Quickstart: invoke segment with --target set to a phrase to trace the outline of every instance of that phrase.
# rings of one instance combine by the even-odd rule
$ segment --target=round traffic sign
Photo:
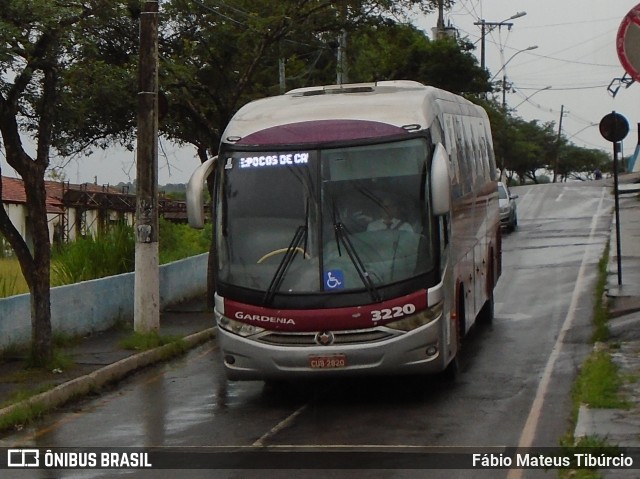
[[[611,142],[618,142],[625,138],[629,131],[629,125],[625,117],[617,113],[613,112],[606,115],[601,119],[599,126],[599,130],[602,136],[607,140]]]
[[[616,41],[617,52],[620,61],[626,72],[636,81],[640,81],[640,3],[629,11],[622,21],[619,28]]]

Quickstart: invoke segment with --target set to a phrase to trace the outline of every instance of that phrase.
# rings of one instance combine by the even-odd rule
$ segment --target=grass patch
[[[12,412],[0,418],[0,430],[5,430],[14,427],[27,425],[32,423],[44,415],[47,411],[46,407],[39,403],[33,403],[23,402],[16,406]]]
[[[620,452],[619,447],[610,445],[605,438],[594,436],[588,436],[580,439],[576,444],[563,444],[563,454],[572,458],[576,456],[574,454],[587,453],[597,456],[603,454],[608,457],[617,456]],[[559,469],[558,476],[561,479],[601,479],[602,475],[596,470],[585,468],[569,468],[565,469]]]
[[[613,361],[608,346],[594,350],[584,363],[576,381],[573,392],[575,417],[577,417],[578,408],[583,404],[595,408],[629,408],[629,403],[619,397],[618,391],[623,382],[617,366]],[[610,250],[610,246],[608,243],[598,264],[598,277],[596,283],[594,310],[593,314],[595,331],[592,338],[595,343],[599,342],[604,343],[609,337],[608,325],[609,313],[605,297],[607,281],[607,268]]]
[[[186,345],[182,338],[174,336],[164,336],[157,333],[158,332],[142,333],[135,332],[118,342],[119,346],[125,349],[139,351],[145,351],[169,344],[175,344],[178,351],[182,351],[186,350]]]
[[[51,361],[47,364],[47,369],[51,371],[58,370],[65,371],[73,368],[75,364],[72,358],[68,355],[62,351],[58,349],[54,349]]]
[[[4,403],[0,403],[0,407],[5,407],[9,405],[14,404],[28,400],[32,397],[47,391],[55,387],[47,383],[39,386],[32,389],[20,390],[13,393],[10,396]]]
[[[610,348],[617,345],[604,345],[609,337],[608,323],[609,319],[609,313],[605,295],[607,283],[607,269],[611,245],[607,244],[598,265],[598,274],[595,290],[595,298],[593,314],[594,328],[592,339],[594,343],[604,343],[602,348],[595,348],[583,364],[573,387],[572,394],[573,405],[572,422],[570,430],[559,443],[571,455],[582,452],[615,454],[615,447],[607,443],[606,439],[592,436],[585,437],[576,442],[573,434],[578,415],[579,407],[585,405],[594,408],[629,408],[631,403],[620,397],[619,389],[626,379],[621,376],[618,367],[614,362],[610,353]],[[585,469],[560,469],[557,476],[562,479],[601,479],[602,475],[597,470]]]
[[[54,349],[51,359],[45,367],[34,367],[32,362],[28,356],[28,351],[20,350],[21,354],[27,358],[23,363],[24,367],[13,372],[2,376],[2,381],[8,383],[46,382],[54,372],[65,371],[72,369],[75,365],[73,359],[63,351],[58,349]]]
[[[594,408],[627,408],[631,405],[628,401],[621,399],[618,391],[623,382],[619,372],[619,368],[613,361],[610,354],[607,350],[596,350],[587,359],[583,365],[574,387],[574,393],[577,405],[584,404]]]
[[[607,268],[610,251],[610,245],[608,242],[602,256],[598,264],[598,276],[595,293],[594,315],[594,332],[592,337],[593,343],[606,341],[609,337],[608,323],[609,317],[608,309],[606,303],[605,294],[607,283]]]
[[[29,292],[28,286],[20,268],[19,263],[16,259],[4,258],[0,258],[0,298],[27,293]]]

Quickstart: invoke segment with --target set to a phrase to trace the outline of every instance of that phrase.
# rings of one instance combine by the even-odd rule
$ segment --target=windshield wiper
[[[267,305],[271,303],[276,293],[279,289],[283,281],[287,271],[300,249],[300,246],[307,236],[307,225],[302,225],[297,228],[292,240],[287,249],[269,285],[264,298],[264,304]]]
[[[309,203],[307,200],[305,216],[305,224],[298,226],[290,243],[286,250],[284,255],[268,287],[263,300],[264,305],[271,304],[277,292],[280,288],[288,270],[298,252],[302,251],[304,257],[307,253],[307,243],[309,216]]]
[[[338,250],[338,254],[342,256],[340,249],[340,243],[342,243],[348,256],[355,268],[358,275],[370,294],[373,301],[379,303],[382,299],[365,266],[353,245],[349,237],[348,231],[338,219],[336,213],[335,206],[333,212],[334,221],[333,225],[336,238],[336,242]]]

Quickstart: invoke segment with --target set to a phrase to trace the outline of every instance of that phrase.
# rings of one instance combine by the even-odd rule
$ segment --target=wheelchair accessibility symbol
[[[325,283],[326,287],[330,290],[339,289],[344,289],[344,275],[343,271],[339,270],[332,270],[325,272]]]

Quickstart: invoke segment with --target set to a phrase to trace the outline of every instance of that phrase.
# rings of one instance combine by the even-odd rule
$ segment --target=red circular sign
[[[618,56],[622,65],[627,73],[636,81],[640,81],[640,3],[629,11],[622,21],[618,31],[616,43]]]

